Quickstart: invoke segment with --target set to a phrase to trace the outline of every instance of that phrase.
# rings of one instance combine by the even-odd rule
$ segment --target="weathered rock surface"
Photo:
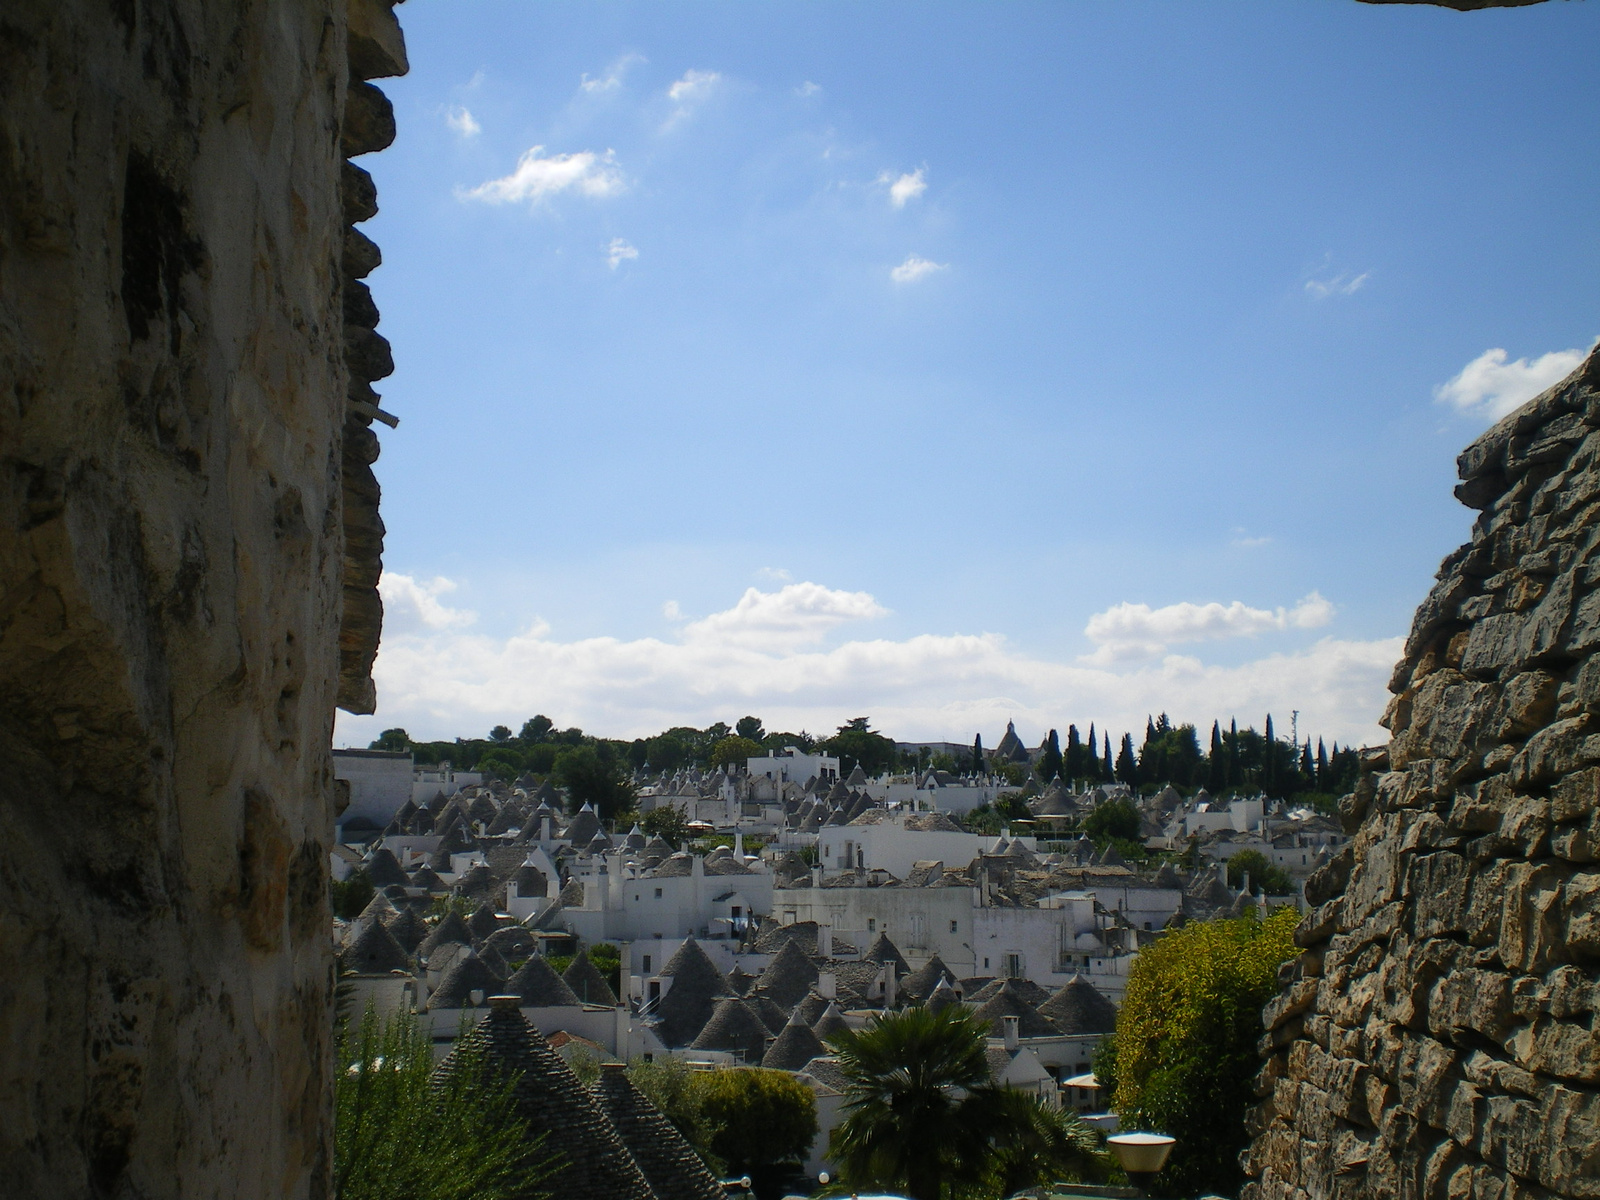
[[[345,146],[371,148],[393,134],[388,106],[365,92],[356,123],[345,118],[350,79],[404,68],[404,47],[388,6],[373,0],[123,0],[9,0],[0,7],[0,758],[0,1193],[7,1197],[326,1197],[330,1188],[328,842],[332,834],[330,731],[337,696],[370,706],[379,540],[370,415],[351,399],[345,356],[355,343],[371,378],[388,360],[369,334],[377,311],[344,283],[377,265],[376,247],[349,228],[347,205],[375,203],[341,191]]]
[[[1305,952],[1286,973],[1288,990],[1268,1008],[1254,1143],[1246,1154],[1248,1200],[1322,1200],[1326,1197],[1600,1197],[1600,671],[1600,355],[1598,350],[1570,377],[1502,421],[1460,455],[1460,499],[1481,511],[1470,542],[1445,559],[1434,588],[1417,613],[1384,722],[1393,733],[1386,759],[1340,807],[1354,843],[1307,883],[1313,910],[1296,935]]]

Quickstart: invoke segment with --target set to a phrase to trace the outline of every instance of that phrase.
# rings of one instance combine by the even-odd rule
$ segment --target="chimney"
[[[829,959],[833,957],[832,938],[832,928],[830,923],[819,923],[817,929],[817,952],[820,958]]]
[[[887,1010],[895,1008],[897,1001],[897,977],[893,962],[886,962],[883,968],[885,972],[884,992],[885,1008]]]
[[[1014,1052],[1019,1048],[1019,1017],[1015,1015],[1007,1015],[1002,1018],[1004,1030],[1004,1046],[1007,1051]]]
[[[834,972],[828,971],[821,971],[819,975],[816,987],[818,994],[825,999],[830,1000],[835,999],[837,995],[836,976]]]

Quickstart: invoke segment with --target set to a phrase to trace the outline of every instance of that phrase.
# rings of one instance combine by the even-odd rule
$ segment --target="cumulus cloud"
[[[804,97],[809,97],[816,94],[822,90],[821,86],[811,81],[807,80],[795,89],[797,95]]]
[[[481,133],[481,126],[468,109],[462,106],[453,106],[446,112],[446,122],[448,126],[463,138],[472,138]]]
[[[1289,610],[1281,607],[1275,610],[1252,608],[1237,600],[1226,606],[1216,602],[1200,605],[1186,602],[1158,608],[1125,602],[1093,615],[1085,626],[1085,635],[1098,646],[1087,661],[1105,664],[1132,659],[1146,659],[1159,656],[1174,644],[1252,636],[1265,632],[1326,626],[1335,611],[1333,605],[1314,591]]]
[[[890,271],[890,278],[897,284],[908,284],[919,280],[930,274],[948,269],[948,264],[941,264],[911,253],[901,264]]]
[[[607,249],[607,260],[610,268],[615,271],[623,261],[636,259],[640,256],[638,250],[624,239],[619,237],[611,240]]]
[[[476,614],[470,611],[451,608],[441,602],[440,597],[457,590],[458,583],[443,576],[421,581],[413,576],[390,571],[383,574],[379,583],[379,591],[385,605],[386,629],[403,629],[407,624],[417,625],[430,630],[440,630],[470,626],[476,619]]]
[[[1532,360],[1521,358],[1507,363],[1507,350],[1493,347],[1471,361],[1452,379],[1434,389],[1435,400],[1467,415],[1490,421],[1496,421],[1564,378],[1580,365],[1586,354],[1584,350],[1574,349],[1550,352]]]
[[[580,85],[583,91],[590,93],[604,93],[618,90],[622,86],[626,74],[634,66],[648,61],[645,57],[636,53],[628,53],[615,60],[599,78],[591,78],[586,72],[581,76]]]
[[[1386,701],[1386,682],[1403,640],[1348,641],[1325,637],[1308,647],[1225,668],[1177,655],[1120,669],[1101,664],[1063,663],[1020,652],[997,634],[916,635],[902,639],[856,638],[829,645],[825,635],[884,614],[885,609],[870,595],[805,582],[767,593],[751,588],[733,607],[686,625],[675,639],[598,637],[559,641],[542,621],[509,638],[488,636],[452,617],[432,626],[417,622],[387,627],[375,668],[380,710],[373,718],[340,717],[339,736],[361,745],[394,724],[421,736],[450,737],[499,722],[514,725],[535,711],[612,736],[643,736],[680,723],[700,726],[756,710],[771,728],[826,730],[863,711],[896,737],[968,740],[979,730],[991,745],[1011,716],[1031,742],[1071,721],[1112,731],[1141,730],[1147,713],[1166,710],[1174,719],[1201,722],[1232,717],[1257,726],[1266,714],[1301,710],[1301,727],[1348,744],[1383,740],[1375,723]]]
[[[925,168],[918,168],[915,172],[901,174],[897,178],[886,172],[879,175],[879,183],[887,186],[890,202],[894,208],[902,208],[911,200],[921,196],[926,190]]]
[[[526,201],[535,204],[566,191],[574,191],[593,198],[602,198],[621,192],[625,185],[613,152],[584,151],[545,157],[543,146],[534,146],[522,155],[513,173],[457,193],[462,197],[496,204]]]
[[[748,588],[735,606],[689,624],[681,632],[685,640],[779,650],[820,642],[829,631],[844,623],[888,615],[869,593],[834,590],[812,582],[790,583],[775,592],[765,593],[754,587]]]
[[[686,118],[716,91],[724,78],[719,72],[690,69],[668,88],[667,95],[676,107],[663,125],[663,130],[669,129]]]

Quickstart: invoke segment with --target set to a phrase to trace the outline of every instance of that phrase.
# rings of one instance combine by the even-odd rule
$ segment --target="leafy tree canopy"
[[[788,1072],[746,1067],[695,1073],[691,1080],[704,1122],[715,1128],[709,1140],[711,1151],[725,1161],[731,1171],[756,1174],[766,1168],[803,1161],[818,1131],[814,1094]]]
[[[688,835],[688,819],[683,810],[671,804],[662,804],[644,814],[639,823],[643,832],[649,836],[660,836],[675,849],[681,848]]]
[[[1263,920],[1253,918],[1190,923],[1143,948],[1133,965],[1116,1025],[1114,1059],[1107,1064],[1117,1081],[1113,1104],[1125,1128],[1149,1129],[1173,1135],[1178,1142],[1157,1184],[1158,1193],[1191,1195],[1208,1190],[1235,1195],[1243,1179],[1237,1156],[1247,1141],[1246,1110],[1255,1102],[1252,1081],[1260,1066],[1256,1048],[1263,1031],[1261,1009],[1278,991],[1277,968],[1298,952],[1292,940],[1299,912],[1285,907]]]
[[[557,785],[565,788],[575,805],[592,804],[603,820],[610,820],[618,813],[632,808],[635,798],[633,784],[624,771],[620,757],[608,743],[599,745],[583,745],[564,748],[555,758],[550,775]]]
[[[761,756],[764,752],[763,747],[757,742],[742,736],[728,736],[721,739],[712,749],[710,763],[713,768],[719,768],[729,764],[743,766],[747,758]]]
[[[1084,833],[1099,846],[1110,841],[1139,841],[1141,818],[1138,809],[1128,800],[1111,800],[1097,806],[1084,820]]]
[[[526,1195],[552,1173],[553,1162],[541,1138],[529,1140],[527,1125],[517,1113],[510,1079],[489,1075],[481,1050],[459,1046],[457,1071],[435,1080],[431,1039],[408,1013],[382,1021],[369,1006],[358,1030],[341,1027],[335,1049],[334,1191],[343,1200],[509,1200]]]
[[[369,749],[397,752],[402,752],[411,748],[412,743],[405,729],[401,728],[392,728],[382,732],[378,738],[369,744]]]
[[[1288,874],[1281,868],[1273,864],[1260,851],[1248,849],[1237,852],[1229,859],[1227,865],[1227,881],[1229,886],[1237,889],[1244,887],[1244,878],[1248,874],[1251,895],[1293,896],[1297,889]]]
[[[876,776],[891,768],[899,756],[892,740],[870,729],[868,717],[856,717],[840,726],[834,736],[823,743],[823,750],[840,758],[841,772],[849,774],[858,764],[868,776]]]
[[[501,724],[495,726],[490,730],[489,737],[490,740],[498,743],[511,741],[512,736],[512,732],[508,726]]]
[[[735,725],[735,732],[739,737],[748,739],[755,742],[761,742],[765,736],[762,720],[753,716],[746,716],[739,719]]]

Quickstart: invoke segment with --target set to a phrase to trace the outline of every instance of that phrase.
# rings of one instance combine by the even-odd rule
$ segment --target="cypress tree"
[[[984,753],[980,734],[975,734],[972,753],[973,757],[973,772],[980,775],[984,773]]]
[[[1037,766],[1038,775],[1047,782],[1060,776],[1063,762],[1058,733],[1053,727],[1048,734],[1044,751]]]
[[[1239,758],[1239,744],[1236,718],[1230,720],[1230,749],[1228,771],[1228,786],[1237,786],[1241,781],[1241,772]]]
[[[1265,723],[1262,783],[1262,788],[1269,797],[1274,796],[1277,788],[1277,746],[1274,733],[1272,717],[1269,712]]]
[[[1317,747],[1315,774],[1317,790],[1326,791],[1329,777],[1328,756],[1322,740],[1319,736]]]
[[[1066,749],[1064,755],[1064,766],[1063,777],[1069,782],[1085,776],[1084,763],[1085,755],[1075,723],[1069,725]]]
[[[1218,721],[1214,721],[1211,736],[1208,766],[1208,789],[1215,795],[1220,794],[1227,787],[1227,758]]]
[[[1132,738],[1130,733],[1124,733],[1120,750],[1116,763],[1116,777],[1131,788],[1136,790],[1139,782],[1139,772],[1134,753]]]
[[[1108,733],[1102,733],[1102,738],[1104,749],[1103,762],[1101,768],[1101,777],[1103,781],[1110,782],[1114,777],[1114,773],[1112,755]]]

